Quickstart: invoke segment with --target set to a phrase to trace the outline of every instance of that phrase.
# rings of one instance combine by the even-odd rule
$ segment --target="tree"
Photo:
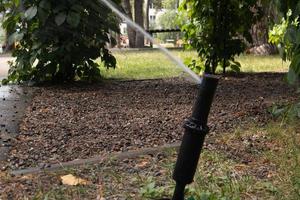
[[[122,0],[122,5],[124,10],[129,18],[142,27],[144,27],[144,17],[143,11],[144,13],[143,4],[143,0],[132,0],[134,1],[126,0]],[[128,37],[129,41],[129,47],[132,48],[140,48],[144,47],[144,36],[140,33],[136,31],[135,30],[135,29],[129,26],[127,26]],[[132,1],[133,3],[133,8],[132,5]],[[134,15],[131,14],[134,13]]]
[[[234,59],[234,56],[243,52],[245,48],[244,40],[251,41],[251,37],[249,30],[259,17],[259,11],[256,4],[256,0],[209,0],[211,1],[203,0],[184,0],[180,8],[181,12],[187,12],[190,23],[182,25],[182,29],[185,34],[185,38],[189,41],[190,45],[196,49],[200,58],[204,60],[205,71],[208,73],[215,73],[218,66],[222,66],[224,74],[227,67],[230,67],[234,70],[238,71],[240,66]]]
[[[173,9],[174,10],[168,10],[158,18],[158,25],[164,29],[175,29],[179,27],[179,24],[177,19],[178,15],[177,11]],[[165,41],[167,39],[173,39],[174,41],[179,38],[182,34],[177,32],[173,32],[175,33],[160,33],[158,36],[158,38]]]
[[[139,26],[144,27],[143,7],[143,0],[135,0],[134,3],[135,22],[139,25]],[[143,48],[144,46],[144,35],[141,33],[140,32],[136,32],[135,45],[136,48]]]
[[[262,14],[261,20],[257,21],[256,23],[252,25],[250,32],[252,36],[252,44],[249,45],[258,46],[268,44],[268,47],[270,47],[268,35],[269,29],[273,24],[279,22],[279,14],[276,7],[275,2],[274,0],[257,0],[257,5],[261,8]],[[264,50],[268,50],[268,54],[272,54],[277,52],[275,48],[269,48]]]
[[[128,26],[127,25],[127,30],[129,42],[129,47],[131,48],[135,48],[136,44],[135,46],[136,38],[135,40],[136,36],[136,32],[132,27]],[[123,9],[124,9],[127,16],[132,20],[133,20],[132,11],[131,3],[130,0],[122,0]]]
[[[150,0],[145,0],[145,29],[148,30],[149,30],[150,26],[149,21],[149,14],[150,4]]]
[[[8,78],[5,82],[11,81],[15,81],[19,82],[31,80],[38,82],[49,81],[72,81],[76,79],[87,80],[94,80],[100,78],[99,64],[93,61],[99,57],[104,65],[108,68],[116,66],[116,60],[106,47],[107,43],[111,42],[108,35],[110,30],[115,32],[119,32],[119,27],[116,17],[103,5],[97,1],[89,0],[82,1],[78,0],[63,0],[59,1],[53,0],[23,0],[21,5],[19,0],[14,0],[6,1],[2,0],[0,3],[2,9],[6,13],[3,25],[6,30],[10,33],[9,42],[18,42],[17,48],[13,51],[16,61],[11,66]],[[23,7],[25,12],[20,11],[19,7]]]

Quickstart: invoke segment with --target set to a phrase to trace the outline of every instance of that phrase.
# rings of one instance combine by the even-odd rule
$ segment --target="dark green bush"
[[[116,65],[116,60],[106,47],[107,43],[113,42],[109,36],[108,31],[119,32],[118,20],[109,9],[97,1],[93,0],[23,0],[1,0],[1,11],[5,10],[5,19],[3,26],[10,35],[8,42],[17,44],[13,51],[13,55],[17,60],[11,64],[8,78],[3,82],[16,82],[31,81],[38,82],[51,81],[60,82],[78,80],[96,80],[100,78],[99,64],[93,60],[100,58],[104,65],[108,68],[114,68]],[[118,0],[113,0],[118,4]]]

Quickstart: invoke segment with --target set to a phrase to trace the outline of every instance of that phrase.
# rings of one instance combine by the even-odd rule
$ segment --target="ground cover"
[[[52,87],[40,88],[26,112],[23,122],[20,126],[21,130],[20,135],[11,142],[12,148],[9,154],[6,168],[13,169],[47,165],[81,158],[85,158],[109,152],[116,152],[133,150],[145,147],[153,147],[180,141],[183,132],[182,127],[183,121],[190,115],[198,86],[179,78],[154,80],[118,82],[110,82],[97,85]],[[229,131],[236,127],[254,123],[264,125],[270,117],[266,109],[276,103],[283,103],[294,100],[293,91],[284,83],[282,74],[257,74],[253,75],[245,75],[241,77],[226,77],[221,79],[209,120],[212,134],[218,134]]]
[[[299,162],[300,148],[299,143],[300,133],[299,124],[284,124],[280,121],[273,121],[261,128],[253,124],[244,129],[236,129],[232,132],[223,133],[213,142],[207,143],[201,157],[194,183],[188,187],[186,196],[192,199],[210,199],[214,200],[221,199],[299,199],[300,195],[300,169]],[[174,163],[176,159],[176,151],[171,149],[157,154],[141,156],[135,159],[112,160],[97,164],[65,169],[61,171],[52,173],[44,173],[14,177],[4,173],[0,173],[0,198],[7,199],[99,199],[152,199],[166,197],[170,197],[174,188],[174,183],[171,178]],[[62,184],[62,176],[71,174],[84,180],[88,184],[73,186]]]
[[[117,68],[108,70],[101,68],[103,77],[109,79],[127,79],[131,80],[136,79],[149,79],[158,78],[175,77],[182,74],[180,69],[173,66],[177,66],[167,58],[164,54],[157,50],[141,51],[135,51],[129,50],[127,51],[116,51],[112,53],[116,56],[118,61]],[[253,72],[286,72],[288,69],[287,63],[283,62],[278,55],[271,56],[242,55],[236,58],[242,65],[241,71],[246,73]],[[195,51],[172,50],[171,53],[172,53],[184,61],[189,58],[196,58],[197,55]]]

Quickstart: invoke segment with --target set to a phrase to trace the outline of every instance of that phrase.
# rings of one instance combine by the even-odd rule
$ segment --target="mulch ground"
[[[180,141],[183,131],[182,126],[184,119],[190,116],[197,91],[197,86],[179,78],[174,79],[116,82],[108,82],[96,85],[82,86],[67,86],[39,88],[31,104],[26,111],[25,117],[21,125],[20,135],[12,143],[12,148],[8,156],[7,169],[17,169],[74,160],[80,158],[86,158],[109,152],[127,151],[147,147],[159,146],[168,143]],[[215,135],[230,131],[234,128],[251,123],[264,125],[271,116],[266,110],[274,103],[283,103],[293,100],[294,91],[284,82],[282,74],[251,74],[237,77],[229,77],[221,78],[212,110],[209,119],[209,125],[211,129],[211,135]]]

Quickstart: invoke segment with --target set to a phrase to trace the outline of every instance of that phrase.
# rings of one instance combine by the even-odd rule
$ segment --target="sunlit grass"
[[[112,69],[106,70],[105,68],[101,68],[103,77],[107,79],[153,79],[162,78],[175,77],[179,76],[183,71],[179,68],[168,58],[161,52],[157,50],[135,51],[131,50],[125,51],[117,51],[113,52],[113,53],[117,59],[117,69]],[[261,56],[247,55],[243,55],[236,58],[236,60],[240,62],[242,66],[241,71],[244,72],[256,73],[257,72],[286,72],[288,68],[288,64],[282,61],[278,55],[272,56]],[[195,51],[172,50],[171,53],[178,57],[184,62],[188,58],[197,58],[197,52]]]
[[[155,51],[156,52],[150,51],[126,51],[122,52],[115,52],[114,54],[117,60],[117,68],[108,70],[104,69],[101,70],[103,76],[108,79],[147,79],[164,78],[178,76],[180,75],[181,71],[173,62],[169,60],[166,56],[159,52]]]
[[[265,56],[245,55],[244,55],[237,57],[237,61],[241,63],[242,69],[241,67],[242,72],[268,72],[287,72],[288,68],[288,64],[287,62],[283,62],[279,55]]]

